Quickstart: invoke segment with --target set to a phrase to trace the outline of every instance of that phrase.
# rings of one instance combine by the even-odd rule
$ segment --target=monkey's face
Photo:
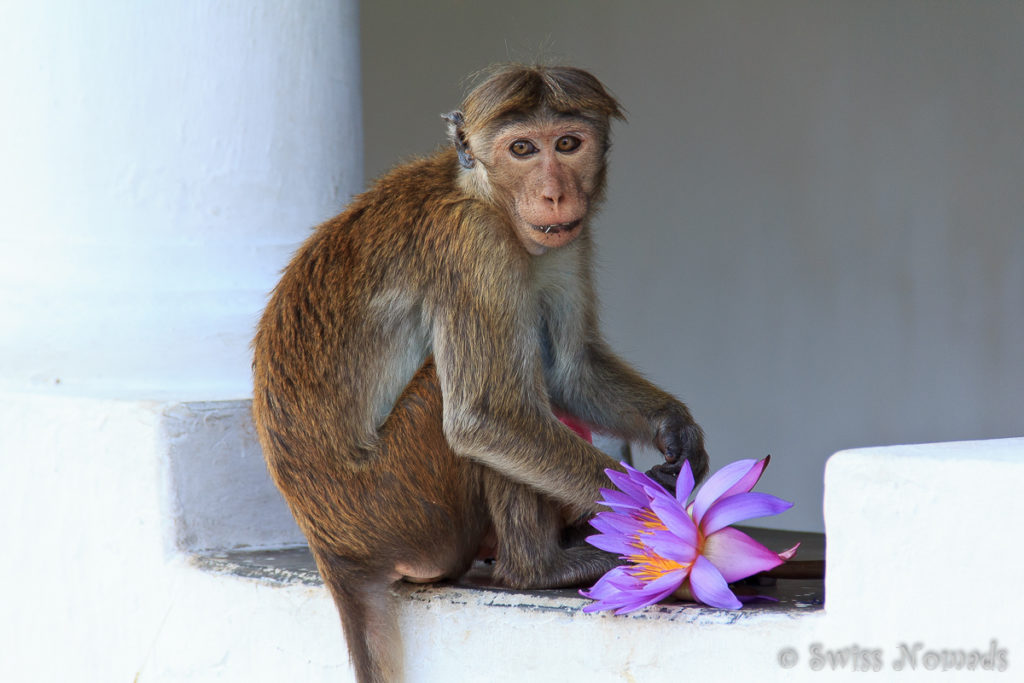
[[[567,117],[544,117],[538,120],[514,122],[501,127],[488,144],[488,172],[491,188],[503,198],[519,240],[530,254],[541,255],[550,249],[565,246],[577,238],[584,228],[603,173],[604,139],[601,131],[584,119]]]

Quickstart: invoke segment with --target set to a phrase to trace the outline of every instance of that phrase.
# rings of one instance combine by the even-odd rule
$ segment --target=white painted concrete
[[[269,478],[252,422],[250,401],[210,402],[168,404],[160,413],[160,442],[166,444],[170,482],[170,500],[173,510],[175,546],[188,551],[241,548],[276,548],[305,544],[305,539],[292,518],[287,506]]]
[[[5,4],[0,22],[0,475],[0,516],[4,521],[4,545],[0,555],[0,681],[265,680],[317,680],[294,661],[274,655],[302,630],[274,635],[274,643],[234,636],[249,629],[248,614],[258,611],[251,633],[282,620],[264,600],[238,597],[275,591],[262,586],[219,582],[187,568],[183,552],[215,545],[263,547],[302,540],[266,475],[244,403],[208,404],[208,400],[251,396],[249,341],[259,312],[289,254],[315,224],[335,213],[363,183],[356,0],[305,0],[267,5],[231,0],[143,3],[42,1]],[[323,607],[337,631],[334,609]]]
[[[265,4],[233,0],[140,3],[43,1],[6,5],[0,25],[0,84],[4,99],[0,138],[0,380],[10,388],[58,389],[62,392],[209,399],[251,396],[249,344],[257,315],[289,255],[314,224],[334,214],[363,183],[356,0],[318,0]]]
[[[0,393],[0,518],[5,519],[4,552],[0,554],[0,585],[4,586],[0,626],[0,680],[41,682],[176,681],[342,681],[352,680],[333,603],[321,586],[255,580],[201,571],[187,557],[200,542],[257,547],[286,536],[291,522],[265,474],[258,476],[243,403],[179,403]],[[1024,634],[1018,626],[1024,602],[1015,587],[1022,561],[1018,527],[1024,508],[1017,489],[1024,478],[1024,439],[851,450],[834,456],[827,469],[825,515],[829,537],[825,611],[797,615],[759,611],[731,613],[693,607],[647,610],[628,618],[582,614],[584,600],[482,592],[463,588],[403,587],[398,598],[409,682],[450,680],[539,681],[818,680],[835,677],[829,662],[858,649],[844,670],[879,662],[886,681],[905,647],[918,654],[917,671],[899,671],[900,680],[934,680],[942,651],[1004,651],[1013,677],[1024,651]],[[950,679],[992,678],[989,671],[955,672]],[[779,655],[796,657],[793,669],[780,666]],[[247,507],[259,524],[242,524]]]
[[[826,600],[830,617],[840,624],[858,625],[869,602],[874,626],[861,637],[871,636],[873,642],[912,637],[935,645],[984,644],[994,637],[1010,647],[1016,662],[1024,662],[1024,630],[1020,629],[1024,600],[1016,589],[1024,564],[1024,535],[1019,528],[1024,517],[1024,498],[1019,490],[1024,479],[1024,439],[871,448],[838,453],[829,460],[826,472],[825,510],[829,575]]]
[[[228,547],[260,547],[303,540],[267,474],[245,421],[248,403],[190,404],[0,393],[0,518],[5,519],[4,548],[0,556],[0,585],[4,586],[0,641],[8,644],[0,661],[0,680],[14,682],[107,681],[228,681],[335,680],[335,668],[347,666],[335,611],[324,591],[298,587],[279,588],[207,575],[187,565],[187,551],[221,541]],[[317,678],[318,664],[308,659],[325,654],[332,664]],[[281,627],[291,621],[303,624],[298,628]],[[322,637],[308,632],[315,623]],[[280,652],[301,654],[301,661]]]

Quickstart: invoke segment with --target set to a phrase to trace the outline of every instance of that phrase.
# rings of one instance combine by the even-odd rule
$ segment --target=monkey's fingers
[[[696,481],[701,481],[709,471],[709,459],[703,444],[703,434],[699,426],[690,419],[682,415],[673,415],[664,419],[659,427],[655,440],[655,444],[663,454],[667,463],[680,463],[685,460],[689,461]]]
[[[681,461],[674,463],[665,463],[656,465],[646,472],[645,474],[667,490],[670,494],[674,495],[678,476],[682,468]]]

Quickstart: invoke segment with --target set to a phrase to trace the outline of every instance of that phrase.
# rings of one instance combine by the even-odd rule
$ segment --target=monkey
[[[647,380],[611,351],[600,333],[593,279],[591,221],[605,194],[611,121],[624,118],[620,104],[597,78],[580,68],[509,64],[491,69],[445,119],[451,145],[388,171],[337,216],[318,226],[295,253],[269,298],[253,342],[253,416],[268,468],[306,538],[320,573],[337,606],[354,669],[361,683],[397,680],[401,675],[400,642],[389,588],[397,581],[428,582],[459,579],[480,554],[494,556],[494,581],[513,588],[553,588],[588,584],[622,560],[580,541],[608,479],[605,470],[622,467],[559,420],[556,411],[602,433],[657,447],[666,459],[649,473],[671,487],[685,460],[699,479],[709,470],[703,432],[683,403]]]

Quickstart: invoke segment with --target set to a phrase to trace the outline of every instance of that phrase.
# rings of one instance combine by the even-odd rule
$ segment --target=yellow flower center
[[[635,565],[630,568],[629,574],[645,582],[650,582],[670,572],[681,570],[688,572],[692,566],[693,562],[680,562],[663,557],[654,552],[644,541],[644,536],[652,535],[655,530],[668,531],[667,527],[649,507],[633,514],[640,525],[635,534],[631,535],[631,541],[630,545],[638,550],[637,554],[624,557]],[[698,529],[697,533],[698,537],[697,554],[701,554],[705,540],[704,534]]]
[[[645,530],[667,530],[667,528],[664,524],[650,508],[645,508],[636,515],[643,528],[642,533],[648,533],[650,532]]]
[[[629,572],[632,576],[645,582],[650,582],[670,572],[684,570],[688,571],[692,565],[692,562],[682,563],[662,557],[653,552],[648,548],[643,548],[643,554],[627,556],[628,560],[634,563],[634,567]]]

